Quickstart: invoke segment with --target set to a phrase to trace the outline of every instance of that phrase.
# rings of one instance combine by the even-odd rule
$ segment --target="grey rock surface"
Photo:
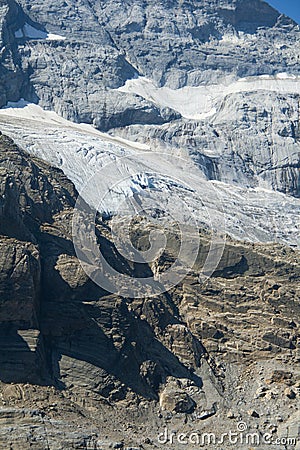
[[[299,95],[291,93],[283,95],[277,93],[260,90],[256,92],[245,92],[233,93],[225,97],[215,114],[208,120],[181,120],[162,126],[143,126],[135,125],[114,130],[114,134],[138,141],[141,135],[165,152],[169,148],[186,149],[190,157],[208,180],[217,180],[232,185],[253,188],[259,187],[282,192],[296,197],[300,197],[300,163],[299,154],[300,146],[299,123]]]
[[[30,0],[23,0],[19,2],[23,9],[16,17],[16,4],[3,2],[8,13],[4,16],[14,54],[14,59],[18,59],[24,75],[30,74],[30,86],[22,86],[23,95],[29,100],[39,101],[42,106],[54,109],[65,117],[77,121],[94,123],[102,130],[131,123],[155,123],[173,118],[169,113],[161,113],[140,98],[121,95],[111,90],[123,85],[126,80],[138,75],[150,78],[159,86],[166,85],[175,89],[188,85],[210,84],[227,76],[233,79],[241,77],[290,71],[295,74],[299,73],[299,54],[297,46],[299,39],[299,28],[292,20],[280,15],[265,2],[258,0],[177,2],[131,1],[127,2],[95,1],[50,2],[45,0],[33,5]],[[65,40],[56,39],[49,41],[43,39],[13,38],[14,34],[28,22],[36,28],[63,36]],[[232,42],[223,36],[233,38]]]
[[[280,14],[265,2],[260,0],[178,1],[161,2],[151,1],[76,1],[51,3],[47,0],[34,4],[29,0],[21,0],[18,4],[11,0],[2,3],[2,85],[0,105],[23,97],[76,122],[90,123],[100,130],[112,130],[117,135],[123,135],[141,142],[158,140],[162,147],[175,145],[188,150],[207,178],[249,187],[261,186],[299,197],[299,87],[283,93],[264,91],[259,88],[255,91],[228,94],[218,106],[216,114],[200,122],[194,119],[180,121],[181,113],[170,106],[164,106],[150,97],[118,90],[129,80],[145,76],[158,87],[165,86],[174,90],[189,86],[207,86],[213,90],[215,84],[224,83],[224,87],[242,77],[272,76],[284,72],[295,76],[299,75],[299,26],[292,20]]]
[[[298,51],[294,44],[299,41],[299,29],[295,22],[280,14],[265,2],[258,0],[193,1],[189,2],[173,0],[167,2],[143,1],[116,2],[112,1],[84,1],[52,4],[44,0],[33,6],[31,0],[21,0],[20,4],[31,17],[50,31],[66,36],[67,40],[81,41],[87,39],[108,48],[115,48],[139,74],[153,79],[160,85],[166,84],[175,88],[181,87],[187,84],[194,85],[208,82],[226,74],[239,77],[269,73],[284,72],[287,68],[299,74],[297,62]],[[245,42],[240,45],[221,41],[224,35],[238,36],[246,34]],[[116,87],[122,80],[110,76],[109,80],[104,80],[104,84]],[[122,76],[124,81],[130,72],[124,72]],[[267,41],[272,42],[272,47],[268,46]]]
[[[1,31],[0,44],[1,48],[0,59],[0,106],[4,106],[9,100],[16,101],[20,98],[23,88],[26,88],[28,81],[28,77],[21,67],[21,61],[18,55],[17,45],[13,31],[16,28],[22,23],[22,9],[12,0],[2,0],[0,3],[0,23]]]

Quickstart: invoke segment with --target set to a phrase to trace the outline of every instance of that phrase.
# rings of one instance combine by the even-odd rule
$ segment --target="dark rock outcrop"
[[[2,203],[0,219],[1,247],[1,290],[0,321],[4,336],[7,331],[16,363],[18,355],[24,353],[26,347],[29,353],[35,352],[40,357],[42,353],[39,348],[40,341],[44,349],[43,370],[37,372],[35,366],[29,379],[26,371],[20,371],[10,363],[10,376],[5,376],[5,381],[32,381],[60,386],[84,386],[102,397],[123,398],[128,388],[139,395],[155,399],[158,394],[157,370],[153,370],[153,380],[150,370],[140,370],[146,360],[160,368],[160,383],[169,375],[178,373],[182,376],[191,376],[190,372],[164,344],[159,342],[154,332],[156,318],[151,325],[140,319],[131,311],[126,300],[106,293],[92,282],[83,271],[74,251],[72,240],[72,211],[77,195],[73,186],[61,172],[36,159],[32,159],[15,146],[11,140],[2,135],[0,144]],[[181,323],[171,310],[166,318],[165,330],[169,323]],[[101,231],[99,238],[110,252],[104,226],[99,224]],[[197,367],[200,363],[195,344],[191,348],[190,358],[194,360]],[[35,336],[35,343],[29,344],[22,334]],[[89,367],[90,381],[83,373],[82,366]],[[161,301],[162,309],[166,308],[166,300],[163,295]],[[32,377],[43,372],[44,378]],[[6,366],[3,360],[2,369]]]
[[[19,5],[13,0],[1,0],[0,5],[0,26],[1,30],[0,43],[1,50],[0,55],[0,107],[5,106],[8,101],[18,101],[28,89],[29,83],[29,79],[28,72],[23,70],[21,60],[19,56],[17,45],[13,30],[21,26],[25,20],[25,15]]]

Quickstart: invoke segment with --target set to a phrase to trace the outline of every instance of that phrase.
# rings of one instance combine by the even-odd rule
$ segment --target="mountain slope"
[[[177,155],[184,160],[204,185],[195,191],[198,199],[207,196],[217,218],[230,205],[227,221],[227,231],[237,238],[266,241],[276,240],[298,246],[299,225],[298,220],[299,202],[289,196],[299,198],[299,92],[299,26],[261,1],[173,2],[166,3],[148,2],[68,2],[52,4],[45,1],[33,6],[30,1],[19,2],[23,10],[11,1],[3,22],[8,31],[14,60],[18,61],[23,79],[18,85],[19,95],[76,122],[88,123],[101,130],[108,130],[119,141],[120,136],[132,142],[129,146],[141,148],[146,145],[153,153],[151,166],[143,161],[144,155],[135,156],[132,172],[141,172],[142,179],[149,170],[160,173],[165,163],[157,159],[157,153],[169,156]],[[53,139],[43,135],[30,121],[22,125],[26,132],[20,134],[17,113],[8,109],[2,119],[2,129],[30,152],[62,167],[80,190],[94,172],[103,167],[99,155],[110,154],[102,134],[97,142],[88,132],[74,144],[77,134],[69,135],[69,125]],[[211,222],[200,201],[187,196],[186,200],[201,222]],[[178,170],[178,160],[174,159],[170,174],[184,180],[186,175]],[[114,212],[121,200],[117,196],[102,212]],[[125,149],[117,149],[116,172],[122,164],[120,155],[129,155]],[[101,184],[97,187],[103,197],[106,188]],[[5,99],[19,100],[16,92]],[[139,184],[138,191],[143,192],[143,185],[134,179],[134,185]],[[24,106],[26,120],[26,102],[11,106]],[[128,185],[125,191],[132,195],[132,188]],[[87,192],[86,199],[96,205]],[[241,197],[241,208],[235,199]],[[167,178],[165,191],[171,183]],[[163,208],[168,209],[162,196]],[[113,176],[107,183],[115,183]],[[277,191],[288,195],[283,198]],[[42,111],[33,113],[42,116]]]
[[[260,118],[267,105],[256,106],[257,112],[251,113],[253,98],[248,98],[249,105],[240,110],[240,115],[249,110],[247,123],[216,116],[219,122],[215,124],[179,122],[160,128],[154,128],[149,126],[128,128],[122,135],[128,140],[121,139],[118,134],[112,135],[101,133],[86,125],[76,125],[36,106],[20,102],[0,111],[1,128],[32,154],[42,158],[61,168],[73,181],[85,200],[106,215],[125,214],[124,207],[128,209],[131,199],[138,195],[140,204],[145,206],[150,221],[156,209],[160,210],[160,220],[174,220],[183,226],[187,222],[223,233],[228,233],[238,239],[256,242],[283,242],[293,246],[299,246],[299,199],[273,190],[278,189],[298,196],[299,186],[298,152],[299,142],[293,138],[280,136],[274,130],[289,126],[285,115],[280,116],[275,123],[270,115]],[[234,136],[227,135],[229,126],[235,129]],[[147,144],[139,142],[143,133],[147,138]],[[230,105],[237,110],[240,101]],[[257,136],[258,131],[265,128],[261,136]],[[296,114],[290,110],[286,114]]]
[[[187,447],[195,446],[195,433],[216,433],[216,439],[236,430],[257,433],[259,449],[277,449],[276,438],[285,447],[295,447],[298,434],[299,366],[299,154],[299,26],[261,0],[113,1],[68,0],[64,1],[1,0],[0,5],[1,46],[0,75],[0,129],[11,138],[0,135],[0,449],[125,448],[129,449],[182,448],[180,433],[186,433]],[[266,433],[271,433],[272,443],[261,440]],[[249,442],[244,440],[238,448],[249,449]],[[216,441],[226,450],[232,443]]]
[[[149,1],[127,2],[75,1],[52,4],[45,0],[33,6],[29,0],[19,2],[25,11],[18,21],[6,20],[10,33],[15,33],[14,46],[19,45],[18,54],[24,73],[30,73],[31,91],[24,89],[22,96],[31,101],[39,100],[41,106],[53,109],[65,117],[76,121],[94,123],[103,130],[133,123],[159,123],[170,119],[170,112],[154,110],[152,105],[135,96],[125,96],[111,90],[126,84],[126,80],[138,76],[148,77],[159,86],[166,85],[173,89],[185,86],[194,86],[216,83],[227,79],[234,80],[241,77],[284,72],[299,73],[298,54],[299,28],[293,21],[278,13],[263,1],[233,1],[219,2],[205,1],[160,3]],[[22,28],[28,23],[39,30],[44,30],[57,36],[54,40],[32,38],[35,34],[23,37]],[[10,8],[15,8],[14,3],[10,2]],[[265,44],[271,42],[271,47]]]
[[[246,368],[251,364],[252,374],[257,373],[257,387],[264,386],[264,392],[285,389],[275,378],[278,370],[288,373],[291,363],[297,363],[297,351],[299,303],[299,253],[279,246],[246,245],[229,240],[217,269],[205,285],[198,282],[198,274],[207,253],[210,236],[204,231],[200,233],[201,252],[188,278],[168,293],[155,297],[130,299],[107,293],[91,281],[83,271],[76,256],[72,241],[72,216],[77,194],[73,186],[60,171],[37,159],[33,159],[16,147],[10,139],[0,136],[1,202],[0,227],[1,264],[0,347],[1,406],[0,439],[1,447],[26,448],[36,440],[41,449],[47,439],[50,448],[88,448],[102,437],[98,422],[113,416],[114,428],[107,420],[105,446],[122,436],[128,444],[140,445],[143,435],[160,445],[157,437],[172,416],[179,431],[186,413],[193,414],[185,421],[184,430],[193,430],[195,417],[207,418],[214,416],[219,431],[226,425],[226,415],[231,408],[237,409],[242,416],[251,407],[262,409],[261,400],[239,393],[232,396],[230,385],[237,382],[248,389]],[[168,245],[157,264],[128,266],[114,246],[110,226],[98,220],[98,243],[105,258],[121,272],[135,277],[150,276],[155,271],[165,271],[168,265],[177,258],[178,245],[173,232],[168,232]],[[283,396],[280,402],[276,396],[269,404],[269,418],[279,411],[287,426],[296,404]],[[142,248],[147,246],[147,234],[138,217],[132,229],[135,245]],[[296,371],[287,380],[295,393],[299,376]],[[86,227],[94,215],[86,204],[84,212]],[[26,437],[27,429],[35,426],[34,437]],[[267,387],[267,377],[274,377],[275,386]],[[128,425],[128,432],[120,431],[125,421]],[[7,425],[15,432],[7,436]],[[133,413],[133,423],[128,416],[128,409]],[[203,431],[211,425],[203,422]],[[255,419],[247,420],[254,427]]]

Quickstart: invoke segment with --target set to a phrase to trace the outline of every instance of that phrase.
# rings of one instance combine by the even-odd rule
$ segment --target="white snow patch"
[[[245,41],[245,37],[244,33],[240,32],[238,34],[226,33],[222,36],[222,38],[220,42],[224,43],[237,44],[241,44]]]
[[[184,117],[188,119],[202,120],[214,114],[216,111],[212,103],[209,91],[204,87],[185,87],[180,89],[174,90],[167,87],[157,88],[151,80],[143,77],[127,80],[125,85],[117,90],[123,92],[136,94],[162,107],[168,107],[180,113]]]
[[[297,76],[293,75],[294,74],[289,74],[285,72],[281,73],[279,73],[276,75],[275,76],[276,79],[287,80],[297,80]]]
[[[15,37],[19,39],[22,38],[36,39],[51,40],[65,40],[66,38],[62,36],[42,31],[35,28],[27,23],[25,23],[25,25],[20,29],[15,32]]]
[[[279,73],[274,76],[266,75],[262,75],[255,77],[242,78],[229,84],[218,84],[193,87],[185,87],[175,90],[165,87],[156,87],[152,80],[143,77],[127,80],[124,86],[117,89],[122,92],[136,94],[152,102],[161,107],[168,107],[180,113],[184,118],[188,119],[201,120],[213,116],[216,112],[219,106],[227,95],[242,92],[255,92],[261,90],[282,93],[295,93],[300,94],[300,77],[291,74],[283,73]]]
[[[6,107],[0,109],[0,115],[16,119],[23,119],[31,121],[36,121],[43,124],[68,128],[71,128],[76,131],[97,136],[101,139],[115,143],[119,145],[142,150],[149,150],[149,146],[145,144],[134,142],[118,137],[110,136],[109,134],[100,132],[91,125],[83,123],[77,124],[63,118],[53,111],[49,111],[45,110],[38,105],[28,102],[21,98],[18,102],[8,102]]]

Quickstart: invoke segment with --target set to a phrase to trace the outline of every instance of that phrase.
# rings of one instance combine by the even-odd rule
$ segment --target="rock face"
[[[249,188],[266,188],[282,192],[296,197],[300,196],[299,166],[299,94],[287,93],[282,95],[266,90],[259,91],[231,93],[225,97],[215,113],[208,121],[188,120],[182,120],[167,126],[156,127],[150,126],[133,126],[122,129],[121,135],[136,140],[142,132],[149,141],[153,140],[163,151],[169,147],[188,150],[189,155],[207,179],[220,181],[235,186],[243,186]]]
[[[57,389],[73,392],[78,403],[93,408],[105,401],[107,405],[121,402],[137,404],[139,398],[157,400],[160,387],[169,375],[195,379],[198,384],[202,381],[189,370],[163,342],[167,327],[182,323],[176,312],[175,305],[168,306],[166,297],[161,297],[161,310],[159,315],[154,314],[150,323],[139,316],[125,299],[109,295],[92,283],[83,271],[73,249],[71,228],[72,212],[76,198],[74,187],[61,172],[38,160],[34,160],[17,148],[9,138],[1,136],[1,239],[1,273],[0,338],[1,352],[0,380],[5,383],[29,383],[53,386]],[[11,411],[4,421],[15,420],[21,413],[32,424],[31,412]],[[111,245],[107,239],[104,225],[98,224],[102,230],[99,238],[109,254]],[[199,366],[201,354],[196,354],[196,346],[189,356],[191,365]],[[24,400],[23,395],[11,394],[13,400]],[[3,443],[9,444],[8,438],[3,431]],[[3,396],[8,395],[8,389],[3,385]],[[151,305],[148,311],[151,317]],[[10,398],[3,403],[10,403]],[[70,441],[68,445],[76,445]]]
[[[260,188],[274,190],[299,198],[299,98],[300,92],[299,63],[299,26],[290,19],[280,14],[266,3],[259,0],[172,2],[130,1],[125,4],[113,1],[51,2],[44,0],[33,6],[30,0],[21,0],[18,5],[14,1],[3,2],[1,17],[3,33],[1,106],[22,97],[73,121],[93,124],[96,128],[143,143],[150,142],[165,153],[175,146],[187,153],[205,178],[253,189]],[[141,88],[145,80],[153,84],[154,92],[148,86]],[[205,91],[180,91],[201,86]],[[249,85],[241,88],[241,79]]]
[[[0,448],[23,449],[182,448],[182,432],[195,439],[195,428],[204,433],[216,432],[216,439],[241,424],[261,435],[270,432],[274,438],[296,438],[299,395],[299,251],[296,247],[299,236],[299,106],[300,84],[299,59],[299,26],[260,0],[154,1],[150,0],[106,1],[71,0],[65,1],[0,0],[0,107],[9,105],[0,115],[0,128],[18,141],[0,134]],[[168,292],[152,297],[145,291],[135,298],[106,291],[87,276],[75,252],[72,219],[78,194],[73,184],[81,188],[99,167],[103,169],[107,160],[116,161],[85,199],[95,207],[101,185],[115,188],[115,171],[130,181],[108,199],[112,202],[96,216],[95,244],[116,271],[134,278],[159,277],[178,257],[179,232],[166,227],[168,246],[155,261],[133,263],[122,255],[112,240],[114,221],[106,219],[124,196],[136,201],[140,209],[146,208],[153,192],[159,192],[162,204],[153,211],[155,219],[162,217],[174,194],[183,222],[192,211],[201,222],[199,253],[189,274]],[[225,216],[229,236],[218,266],[213,269],[210,278],[199,278],[212,240],[203,217],[209,209],[215,229]],[[130,230],[133,247],[147,251],[152,229],[143,227],[140,218],[134,217]],[[93,210],[83,202],[86,233],[94,226]],[[180,182],[182,174],[193,178],[200,190],[188,188]],[[176,181],[164,178],[163,172],[172,173]],[[271,448],[269,443],[260,442],[260,448]],[[128,177],[131,162],[135,176]],[[62,168],[68,176],[48,163]]]
[[[10,11],[5,23],[13,40],[13,45],[18,47],[17,54],[24,74],[30,74],[30,88],[23,85],[23,96],[32,101],[39,101],[43,107],[54,109],[65,117],[76,121],[93,123],[102,130],[137,123],[161,123],[172,118],[169,111],[161,111],[139,96],[122,94],[113,90],[122,86],[127,80],[137,76],[143,76],[153,80],[159,86],[168,86],[174,90],[181,87],[215,83],[227,77],[234,79],[241,77],[284,72],[299,73],[298,56],[299,29],[291,19],[281,15],[266,3],[259,0],[252,1],[244,0],[229,1],[177,2],[130,1],[125,4],[112,1],[101,1],[59,2],[54,5],[47,0],[33,6],[30,0],[22,0],[18,3],[24,9],[16,14],[16,3],[4,2],[6,10]],[[56,39],[37,39],[37,31],[55,33]],[[272,42],[272,46],[265,45],[267,41]],[[36,30],[28,29],[26,23]]]
[[[180,382],[176,380],[169,380],[165,388],[160,396],[160,405],[162,409],[172,412],[181,413],[191,413],[194,409],[196,405],[195,403],[185,390],[181,389]]]
[[[216,426],[221,430],[221,423],[228,423],[228,410],[237,410],[241,414],[264,407],[260,404],[268,395],[271,418],[279,409],[284,421],[290,417],[289,407],[296,408],[298,373],[286,375],[292,363],[295,368],[298,360],[297,351],[299,304],[299,256],[297,252],[281,246],[264,246],[229,242],[218,267],[209,281],[203,285],[198,283],[198,271],[204,255],[200,256],[188,278],[169,293],[155,298],[130,299],[109,294],[92,282],[84,273],[74,251],[71,230],[72,213],[77,194],[73,186],[60,171],[24,153],[9,139],[2,135],[0,150],[1,167],[0,180],[1,191],[0,240],[1,251],[0,358],[0,443],[3,448],[28,448],[36,443],[36,448],[44,448],[46,439],[51,448],[88,448],[98,445],[108,448],[122,435],[125,445],[142,445],[141,436],[147,437],[144,448],[154,442],[160,445],[158,436],[172,417],[177,431],[182,425],[174,419],[186,414],[190,417],[183,426],[186,433],[193,429],[196,419],[203,423],[211,417],[216,417]],[[141,265],[127,266],[110,241],[109,223],[97,222],[98,242],[106,258],[113,259],[119,270],[135,276],[151,272],[155,267]],[[245,397],[242,389],[249,389],[248,376],[256,377],[263,395]],[[176,257],[176,247],[170,248],[159,260],[160,271]],[[138,220],[132,233],[137,246],[146,244]],[[240,384],[240,390],[232,397],[231,384]],[[106,435],[102,442],[99,421],[103,422]],[[208,238],[204,231],[201,240],[204,249]],[[93,218],[86,204],[86,219]],[[32,437],[26,432],[33,426],[35,430]],[[128,430],[121,432],[124,423],[128,424]],[[8,426],[15,432],[10,435],[6,432]],[[132,412],[132,424],[127,410]]]
[[[2,108],[8,101],[16,101],[20,98],[22,90],[26,85],[28,81],[28,78],[22,69],[21,65],[21,61],[18,55],[17,44],[13,32],[13,28],[17,27],[20,23],[19,19],[22,14],[22,11],[19,5],[12,0],[7,1],[1,0],[0,5],[0,21],[1,33],[0,44],[1,48],[0,65],[0,88],[1,92],[0,97],[0,104]]]
[[[298,50],[293,46],[299,38],[299,31],[294,21],[281,15],[266,3],[259,0],[252,1],[244,0],[178,2],[130,1],[125,4],[120,2],[88,1],[51,4],[46,0],[33,7],[30,0],[21,0],[19,3],[35,22],[40,24],[49,31],[64,36],[67,40],[56,44],[30,44],[31,60],[38,58],[43,48],[50,48],[54,55],[58,53],[60,45],[75,56],[71,43],[81,41],[78,47],[79,53],[72,66],[75,70],[77,60],[84,57],[84,52],[97,57],[98,71],[89,81],[95,85],[97,75],[101,84],[109,88],[120,86],[127,79],[137,74],[153,79],[156,83],[174,88],[211,82],[225,75],[241,77],[263,74],[271,74],[290,70],[296,74],[299,70],[296,59]],[[110,54],[111,60],[105,61],[105,53],[95,53],[95,45],[99,44]],[[105,62],[110,64],[110,77],[106,78],[104,68]],[[271,48],[266,45],[266,40],[279,44]],[[60,69],[54,64],[55,72]],[[93,70],[91,61],[88,66]],[[79,76],[75,82],[75,87],[79,80]],[[263,47],[265,52],[259,53]]]

